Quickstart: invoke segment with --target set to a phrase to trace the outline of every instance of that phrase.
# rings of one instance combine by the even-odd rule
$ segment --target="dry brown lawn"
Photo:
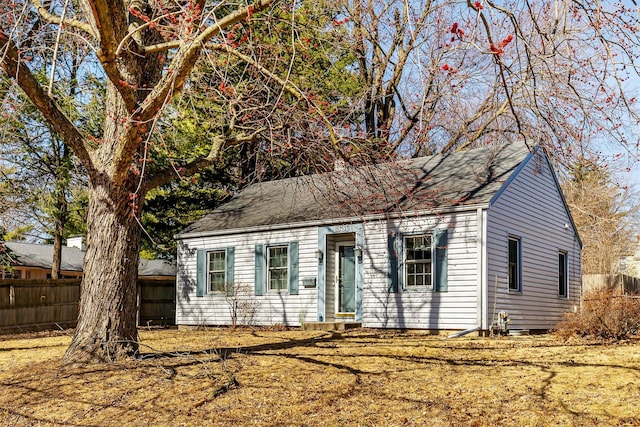
[[[577,341],[568,343],[549,336],[493,338],[468,337],[445,339],[420,333],[358,329],[342,333],[290,330],[213,329],[197,331],[159,330],[141,332],[143,354],[142,360],[90,366],[61,366],[60,359],[71,338],[65,334],[0,337],[0,425],[157,426],[201,425],[366,426],[439,425],[465,426],[640,425],[640,341],[609,345]]]

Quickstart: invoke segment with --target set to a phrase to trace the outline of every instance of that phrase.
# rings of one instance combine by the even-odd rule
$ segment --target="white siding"
[[[420,218],[408,218],[396,220],[392,222],[373,222],[365,224],[364,278],[363,307],[363,326],[372,327],[442,329],[464,329],[477,326],[477,298],[479,290],[479,283],[477,279],[477,253],[478,249],[476,211]],[[434,231],[436,229],[448,229],[448,292],[420,291],[400,291],[396,293],[388,293],[388,281],[387,240],[389,233],[411,234]]]
[[[363,279],[363,327],[446,329],[465,329],[476,325],[479,284],[477,277],[477,250],[476,211],[415,219],[406,218],[392,221],[375,221],[364,224]],[[189,239],[183,240],[179,246],[178,261],[177,324],[182,325],[227,325],[231,323],[230,304],[222,294],[206,294],[202,297],[196,297],[196,249],[220,249],[231,246],[235,247],[235,287],[246,286],[251,290],[241,297],[253,304],[258,304],[258,312],[254,319],[255,324],[267,325],[279,323],[298,327],[304,317],[304,322],[317,321],[318,288],[305,289],[302,285],[302,278],[317,277],[318,265],[315,253],[318,246],[317,226],[304,229],[286,230]],[[388,291],[388,269],[387,238],[391,230],[403,234],[431,232],[437,229],[448,229],[448,292],[420,291],[403,291],[392,293]],[[254,296],[254,252],[256,244],[286,243],[294,240],[299,242],[299,295],[289,295],[285,293],[267,293],[261,296]],[[327,320],[332,320],[334,292],[333,269],[327,265]],[[330,246],[335,245],[335,238],[329,235]]]
[[[548,163],[542,156],[534,155],[488,211],[487,225],[488,291],[488,325],[495,318],[494,311],[508,311],[511,320],[510,329],[553,329],[564,313],[578,305],[580,296],[580,246]],[[508,259],[507,246],[509,235],[521,238],[522,282],[522,293],[508,292]],[[558,251],[566,251],[568,256],[568,272],[569,298],[558,297]],[[497,299],[495,295],[497,277]]]
[[[317,288],[305,288],[302,283],[304,278],[317,278],[317,261],[315,254],[317,247],[317,228],[284,230],[270,232],[250,233],[188,239],[182,240],[179,245],[178,258],[176,320],[178,325],[231,325],[230,303],[223,294],[208,293],[201,297],[196,296],[197,249],[211,250],[235,247],[234,289],[238,290],[244,287],[249,292],[240,292],[236,298],[246,303],[257,306],[257,312],[253,320],[253,324],[262,325],[280,324],[289,325],[299,325],[303,322],[317,321]],[[289,295],[285,292],[265,292],[263,296],[254,296],[255,244],[285,244],[292,241],[299,241],[299,295]]]

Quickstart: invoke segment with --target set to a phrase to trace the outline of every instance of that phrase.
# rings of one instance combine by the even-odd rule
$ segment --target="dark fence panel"
[[[0,333],[53,329],[71,327],[75,326],[78,313],[78,306],[81,280],[76,279],[58,280],[0,280]],[[138,285],[138,324],[142,326],[175,325],[175,280],[139,280]]]
[[[176,319],[175,309],[176,299],[176,286],[174,280],[146,280],[142,279],[138,281],[138,325],[143,326],[161,325],[159,326],[175,325]]]

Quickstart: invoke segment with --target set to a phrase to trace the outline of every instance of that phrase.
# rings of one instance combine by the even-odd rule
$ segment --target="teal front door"
[[[354,252],[355,246],[351,244],[338,243],[337,246],[337,289],[337,305],[339,313],[355,313],[356,267],[356,258]]]

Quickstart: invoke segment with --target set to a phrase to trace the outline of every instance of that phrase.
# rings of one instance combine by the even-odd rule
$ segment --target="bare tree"
[[[638,75],[635,65],[639,47],[637,10],[622,3],[569,1],[511,1],[507,2],[431,0],[342,0],[344,14],[336,21],[351,32],[358,59],[356,67],[365,85],[352,106],[363,120],[353,127],[388,153],[398,149],[412,156],[459,150],[471,146],[522,140],[531,145],[541,144],[564,162],[595,142],[611,146],[610,150],[637,158],[637,148],[632,131],[638,120],[636,98],[625,85],[627,80]]]
[[[563,181],[563,188],[565,196],[580,235],[584,243],[582,255],[583,273],[588,274],[613,274],[619,272],[620,262],[623,258],[633,253],[635,242],[634,235],[638,209],[633,203],[634,198],[630,187],[616,184],[609,168],[593,160],[583,158],[571,165],[571,172]]]

